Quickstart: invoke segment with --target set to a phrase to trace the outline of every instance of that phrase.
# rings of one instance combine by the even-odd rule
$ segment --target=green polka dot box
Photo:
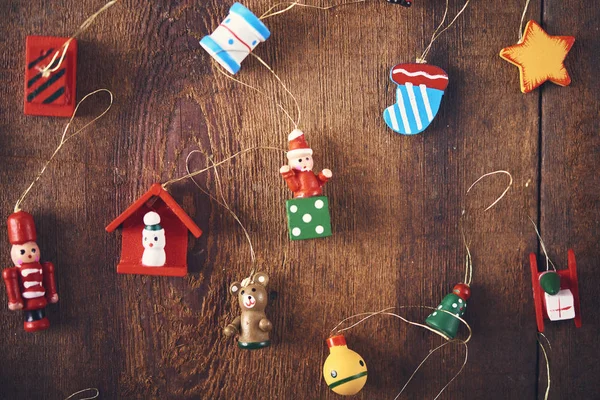
[[[316,196],[318,197],[299,198],[287,200],[286,207],[289,234],[290,240],[300,240],[327,237],[332,235],[328,201],[327,196]]]

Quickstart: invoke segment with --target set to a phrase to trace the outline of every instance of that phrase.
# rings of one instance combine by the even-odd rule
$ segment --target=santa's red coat
[[[318,175],[311,171],[297,171],[291,168],[290,170],[281,174],[285,180],[289,188],[293,193],[295,198],[302,198],[318,196],[322,196],[322,186],[329,180],[321,171]]]

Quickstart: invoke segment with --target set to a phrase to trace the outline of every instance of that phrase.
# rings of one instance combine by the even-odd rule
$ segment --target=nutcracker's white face
[[[292,169],[300,171],[312,171],[314,164],[312,156],[308,155],[303,155],[303,156],[295,158],[289,160],[289,164]]]
[[[39,262],[40,258],[40,253],[39,248],[36,242],[28,242],[21,245],[13,245],[11,249],[11,257],[13,262],[16,267],[23,264],[35,262]]]
[[[153,231],[147,230],[143,230],[143,247],[146,249],[155,249],[161,250],[165,248],[166,242],[165,232],[163,228],[160,230]]]

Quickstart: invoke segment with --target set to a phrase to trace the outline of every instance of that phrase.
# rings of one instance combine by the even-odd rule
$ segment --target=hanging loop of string
[[[487,177],[499,174],[506,174],[509,178],[509,182],[507,186],[500,196],[483,211],[485,212],[492,208],[500,201],[501,201],[510,189],[513,183],[513,177],[508,171],[502,170],[497,170],[483,175],[470,185],[466,192],[467,196],[473,188],[480,182]],[[472,281],[473,268],[472,257],[462,222],[461,224],[461,233],[463,238],[463,242],[466,250],[465,261],[465,271],[464,284],[470,285]],[[466,211],[464,208],[461,217],[461,222],[465,217]]]
[[[276,147],[264,146],[257,146],[238,151],[238,152],[228,157],[221,161],[214,163],[210,166],[196,171],[190,172],[180,177],[174,178],[167,181],[162,184],[163,189],[167,189],[167,186],[181,181],[186,179],[191,178],[204,173],[209,170],[226,163],[246,153],[258,150],[276,150],[284,153],[287,151]]]
[[[68,400],[75,399],[75,396],[78,396],[83,394],[87,392],[90,392],[91,397],[85,397],[80,399],[78,398],[75,400],[92,400],[98,398],[100,394],[99,390],[96,388],[87,388],[76,392],[72,394],[64,400]]]
[[[302,7],[315,9],[322,10],[328,10],[343,6],[344,6],[362,3],[366,3],[373,0],[354,0],[350,1],[323,7],[302,3],[300,2],[281,2],[276,4],[272,6],[264,13],[258,19],[262,20],[278,15],[283,14],[287,12],[295,7]],[[275,10],[282,7],[286,7],[282,9],[277,11]]]
[[[119,0],[111,0],[102,7],[95,13],[88,18],[83,24],[81,24],[77,31],[63,44],[62,49],[62,54],[60,49],[56,51],[54,55],[48,64],[44,67],[39,67],[38,69],[41,73],[43,78],[48,78],[52,72],[57,71],[60,67],[65,57],[69,46],[74,39],[90,27],[93,23],[96,18],[104,12],[115,4]],[[53,66],[59,56],[60,53],[60,58],[57,63]]]
[[[186,173],[184,176],[172,179],[162,184],[163,189],[172,184],[190,178],[195,185],[199,189],[215,202],[225,208],[232,216],[242,229],[249,245],[252,264],[251,272],[247,278],[242,281],[241,285],[244,287],[253,281],[256,270],[256,258],[254,248],[249,234],[246,228],[237,215],[230,207],[224,196],[220,176],[218,173],[217,167],[232,160],[237,157],[248,152],[258,150],[276,150],[285,153],[285,150],[275,147],[264,146],[260,147],[254,147],[239,151],[231,156],[219,162],[215,162],[212,156],[209,156],[199,150],[194,150],[189,153],[186,158]],[[205,189],[200,186],[195,177],[212,169],[214,172],[218,195],[221,200],[211,194]],[[191,156],[197,153],[204,154],[207,158],[208,166],[202,169],[192,172],[190,170],[189,164]]]
[[[527,12],[530,2],[530,0],[526,0],[525,6],[521,17],[519,29],[518,33],[519,41],[520,42],[522,41],[523,35],[523,26],[524,22]]]
[[[546,260],[546,271],[549,271],[551,265],[554,271],[556,271],[556,267],[554,263],[550,258],[547,252],[545,245],[538,228],[534,221],[533,221],[530,216],[529,218],[533,225],[537,236],[540,242],[540,245],[545,256]]]
[[[20,206],[35,185],[44,173],[49,165],[65,144],[68,141],[76,136],[88,127],[104,116],[110,109],[113,103],[113,93],[107,89],[99,89],[85,95],[78,103],[69,121],[65,127],[58,146],[37,175],[17,201],[14,208],[14,212],[17,212],[21,210]],[[110,98],[109,104],[104,111],[77,131],[67,136],[67,134],[81,104],[88,98],[102,92],[109,94]]]
[[[431,49],[434,42],[448,29],[452,26],[464,11],[465,11],[471,0],[467,0],[463,6],[447,26],[442,29],[447,17],[449,10],[449,0],[446,0],[445,5],[445,9],[442,20],[434,31],[432,35],[429,43],[421,55],[416,61],[418,63],[427,63],[426,59]]]
[[[457,319],[467,327],[469,333],[467,338],[464,340],[457,339],[449,340],[433,349],[424,358],[413,372],[400,391],[394,399],[397,400],[402,394],[418,371],[424,364],[430,356],[445,346],[452,343],[457,343],[465,346],[465,357],[461,366],[457,372],[438,393],[434,400],[438,399],[450,384],[460,375],[468,360],[468,343],[472,336],[472,332],[471,328],[465,320],[460,317],[445,310],[435,308],[426,306],[400,306],[396,307],[389,307],[376,312],[368,312],[356,314],[346,318],[341,321],[331,330],[330,334],[338,334],[351,329],[361,324],[372,317],[379,315],[388,315],[397,318],[410,325],[424,328],[445,338],[442,334],[426,325],[411,321],[390,310],[414,308],[429,309],[439,312],[444,312]],[[343,323],[361,316],[360,320],[345,328],[338,329]]]
[[[218,196],[222,199],[220,200],[201,187],[192,175],[190,178],[197,188],[218,204],[225,208],[230,213],[241,228],[249,245],[252,264],[252,269],[249,276],[252,280],[255,273],[255,269],[256,259],[253,244],[249,234],[246,228],[237,215],[230,207],[224,196],[220,177],[213,158],[211,156],[207,156],[208,162],[214,171]],[[207,155],[199,150],[192,150],[186,158],[186,172],[190,175],[189,161],[191,156],[197,153],[202,154],[206,156]]]
[[[273,101],[277,107],[283,111],[294,127],[297,130],[301,119],[301,110],[297,99],[278,75],[263,59],[252,53],[248,53],[255,58],[275,77],[286,93],[290,96],[293,101],[297,111],[297,118],[293,119],[290,112],[279,102],[277,101],[275,97],[270,95],[263,90],[257,88],[231,76],[223,70],[221,66],[213,60],[217,67],[217,71],[219,72],[229,79],[255,91],[262,95],[269,100]]]
[[[240,80],[233,77],[226,72],[217,62],[213,60],[216,66],[218,72],[225,76],[227,78],[242,85],[243,86],[255,91],[262,95],[266,98],[273,101],[276,105],[285,115],[296,129],[298,125],[295,120],[291,117],[290,113],[286,110],[284,106],[273,97],[268,94],[264,91],[248,84]]]

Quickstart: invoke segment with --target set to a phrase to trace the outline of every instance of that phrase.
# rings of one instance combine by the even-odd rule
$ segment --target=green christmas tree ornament
[[[540,274],[539,279],[541,288],[549,295],[555,295],[559,293],[560,289],[560,277],[558,273],[554,271],[548,271]]]
[[[428,326],[436,330],[448,339],[452,339],[456,336],[461,321],[453,316],[462,317],[466,311],[467,301],[472,293],[468,284],[460,283],[454,286],[452,293],[445,296],[440,304],[435,311],[428,316],[425,322]]]

